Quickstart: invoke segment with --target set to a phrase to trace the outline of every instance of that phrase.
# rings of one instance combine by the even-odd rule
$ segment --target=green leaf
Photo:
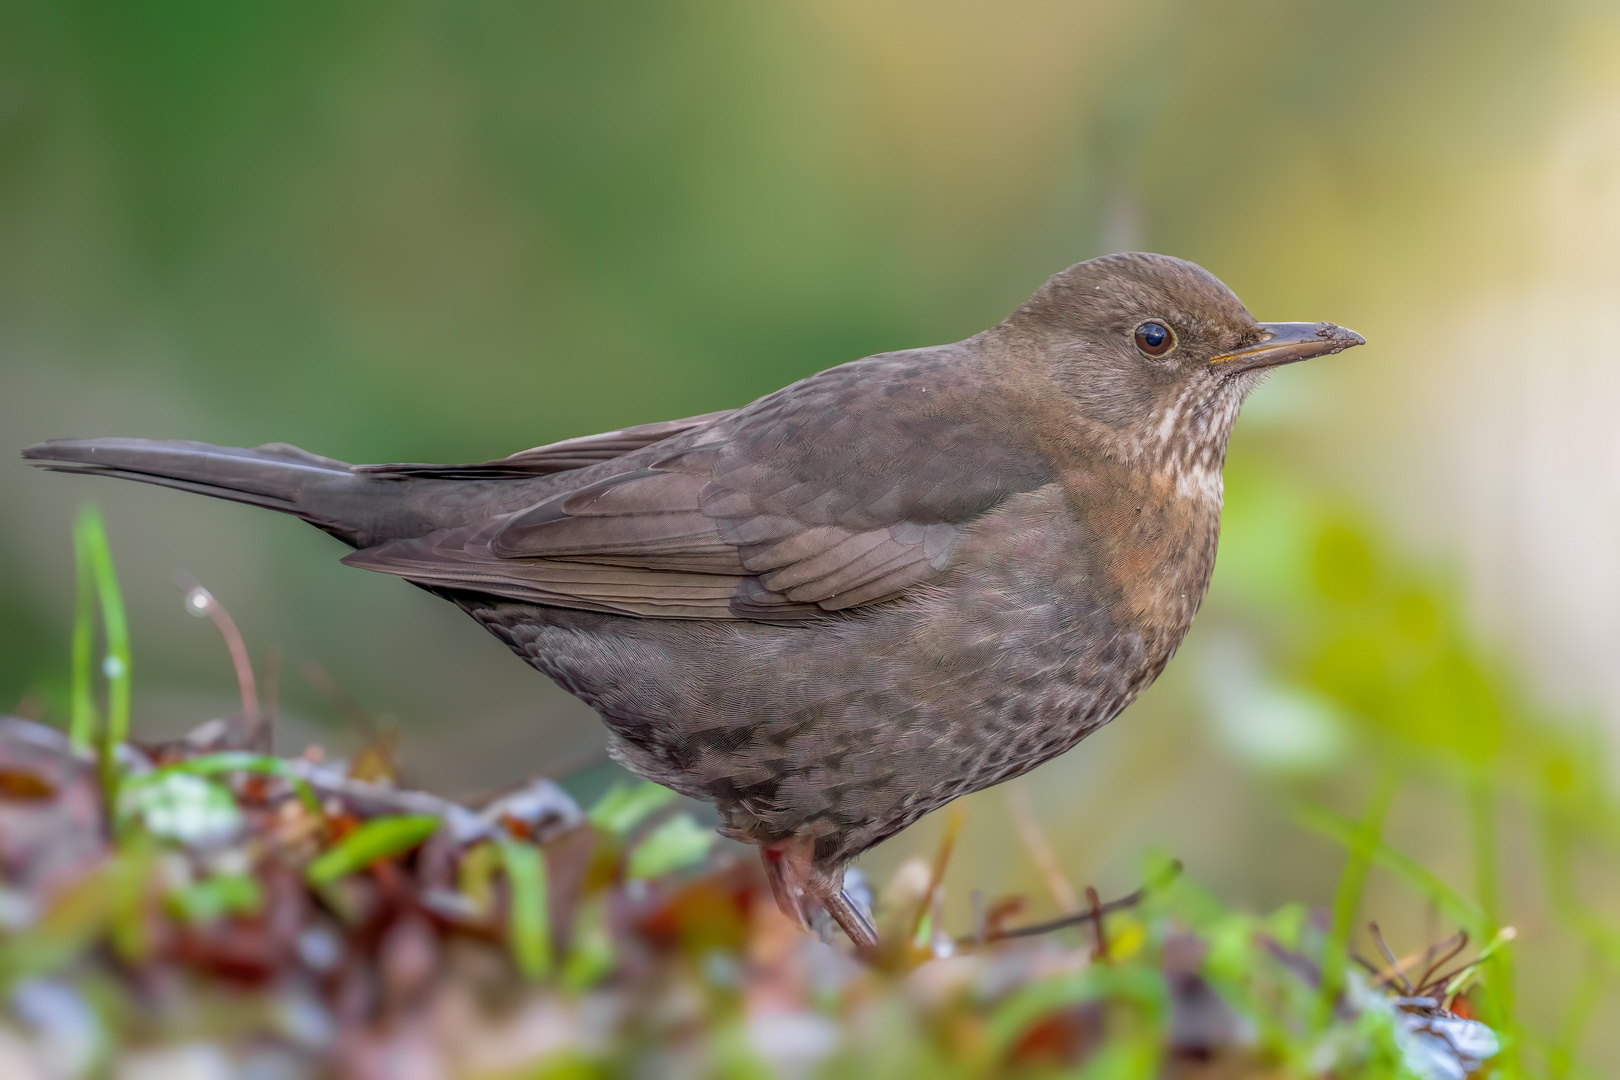
[[[349,874],[363,870],[380,861],[405,853],[421,844],[438,829],[440,818],[435,815],[402,815],[375,818],[365,822],[309,864],[305,871],[306,881],[318,888],[328,885]]]
[[[116,800],[117,779],[115,749],[129,738],[131,664],[127,620],[109,546],[99,513],[89,505],[82,508],[73,526],[76,579],[76,602],[71,663],[70,742],[80,752],[96,748],[104,795],[110,803]],[[98,744],[95,736],[96,712],[93,701],[92,655],[94,642],[93,615],[96,602],[100,605],[106,648],[102,669],[108,688],[106,723]]]
[[[206,845],[226,841],[241,829],[243,816],[231,792],[219,784],[200,776],[174,771],[159,771],[123,784],[118,797],[119,818],[123,821],[138,819],[148,836],[189,845]]]
[[[595,985],[613,971],[616,959],[607,921],[605,905],[601,897],[597,897],[580,905],[576,912],[568,952],[561,975],[564,987],[576,991],[587,989]]]
[[[615,836],[622,840],[648,816],[675,800],[677,796],[674,791],[650,782],[644,782],[630,787],[615,784],[589,811],[588,818],[594,826]]]
[[[167,766],[158,771],[158,775],[171,772],[180,772],[202,776],[239,772],[250,772],[276,776],[289,781],[306,810],[314,817],[322,816],[320,804],[310,784],[298,774],[296,767],[286,760],[277,757],[243,752],[222,752],[202,756]]]
[[[189,885],[170,893],[166,899],[168,907],[175,916],[185,921],[198,924],[215,921],[227,915],[246,915],[256,913],[263,905],[263,893],[256,878],[246,875],[220,875]]]
[[[138,835],[127,843],[121,843],[106,881],[109,903],[107,932],[115,953],[126,962],[141,963],[150,954],[153,944],[148,929],[146,899],[155,864],[156,846],[150,838]]]
[[[480,917],[489,912],[492,898],[492,882],[496,870],[501,863],[502,853],[493,841],[483,841],[474,845],[462,856],[458,870],[457,889],[471,904]]]
[[[104,773],[110,775],[113,748],[128,739],[131,665],[127,620],[106,534],[99,513],[93,506],[83,507],[74,525],[75,562],[80,576],[74,646],[74,696],[73,733],[76,740],[88,736],[83,709],[88,700],[88,610],[85,580],[92,582],[101,611],[107,652],[102,668],[108,685],[107,719],[101,749]]]
[[[650,832],[631,852],[628,864],[628,876],[632,879],[650,879],[702,863],[718,838],[714,832],[701,826],[689,815],[681,814],[672,817]]]
[[[521,973],[530,980],[540,980],[549,974],[552,967],[546,871],[543,854],[537,847],[519,840],[500,840],[498,844],[509,885],[508,936],[510,949]]]
[[[1088,1059],[1077,1075],[1076,1080],[1152,1080],[1162,1074],[1159,1047],[1144,1033],[1139,1033],[1133,1038],[1118,1038],[1104,1046]]]

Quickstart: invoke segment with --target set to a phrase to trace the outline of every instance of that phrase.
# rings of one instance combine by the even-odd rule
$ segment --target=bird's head
[[[1179,471],[1219,469],[1240,402],[1274,367],[1341,351],[1365,342],[1361,335],[1331,323],[1259,323],[1223,282],[1195,263],[1157,254],[1127,253],[1094,258],[1055,274],[998,328],[1036,346],[1044,372],[1068,399],[1093,440],[1101,436],[1124,456],[1144,458]]]

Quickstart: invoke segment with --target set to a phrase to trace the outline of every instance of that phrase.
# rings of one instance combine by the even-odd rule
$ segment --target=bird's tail
[[[253,448],[222,447],[193,441],[125,438],[54,439],[24,449],[23,457],[38,466],[55,471],[85,473],[134,480],[258,506],[297,516],[354,546],[365,546],[404,526],[406,536],[414,532],[406,523],[389,521],[401,512],[398,484],[359,473],[350,465],[277,442]]]

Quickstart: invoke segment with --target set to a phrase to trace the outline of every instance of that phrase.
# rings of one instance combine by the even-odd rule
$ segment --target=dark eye
[[[1175,336],[1168,327],[1158,321],[1148,321],[1137,327],[1134,337],[1137,347],[1145,354],[1152,357],[1163,356],[1175,346]]]

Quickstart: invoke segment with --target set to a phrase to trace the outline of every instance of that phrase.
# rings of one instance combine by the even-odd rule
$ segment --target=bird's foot
[[[835,877],[818,870],[813,861],[814,838],[798,837],[760,846],[761,858],[776,901],[783,914],[807,932],[812,931],[812,913],[817,905],[837,923],[859,950],[876,949],[878,942],[876,931],[870,919],[861,907],[842,887],[842,872]]]
[[[821,906],[844,931],[854,945],[861,950],[875,950],[879,944],[875,927],[862,907],[848,892],[840,887],[832,891],[820,900]]]

